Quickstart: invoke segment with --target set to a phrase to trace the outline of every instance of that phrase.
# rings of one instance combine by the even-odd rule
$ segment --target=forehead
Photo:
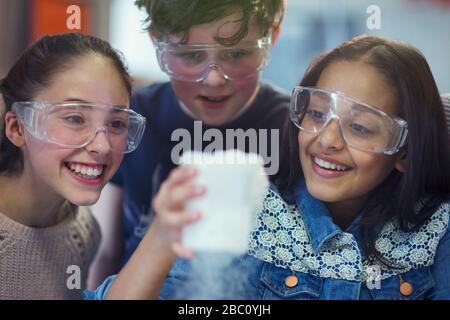
[[[215,38],[228,38],[234,36],[239,30],[241,26],[241,13],[234,13],[226,17],[204,24],[191,27],[188,33],[189,37],[186,45],[203,44],[216,44]],[[248,32],[246,36],[236,44],[251,42],[255,41],[262,37],[261,33],[257,26],[250,20]],[[173,43],[177,43],[181,40],[181,36],[172,35],[168,40]]]
[[[335,91],[339,91],[360,101],[376,107],[390,114],[398,115],[397,104],[397,96],[383,75],[374,67],[362,62],[339,61],[333,63],[327,67],[323,71],[316,86],[322,88]]]
[[[80,100],[92,102],[99,102],[120,105],[128,105],[128,92],[120,75],[113,63],[109,59],[93,54],[76,58],[69,63],[67,67],[53,75],[50,85],[41,91],[34,99],[38,101],[56,102],[60,102],[68,100]]]

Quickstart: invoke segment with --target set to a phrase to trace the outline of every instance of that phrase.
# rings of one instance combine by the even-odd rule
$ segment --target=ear
[[[271,40],[272,44],[272,48],[274,46],[278,38],[281,31],[281,23],[279,24],[275,27],[274,28],[272,32],[272,36]]]
[[[398,156],[397,161],[395,165],[395,167],[398,171],[404,173],[406,169],[406,165],[407,155],[405,151],[403,150],[404,151],[400,151],[400,153]]]
[[[24,132],[24,127],[19,121],[16,114],[10,111],[6,113],[5,118],[5,133],[8,138],[14,145],[18,147],[21,147],[25,146],[26,142]]]

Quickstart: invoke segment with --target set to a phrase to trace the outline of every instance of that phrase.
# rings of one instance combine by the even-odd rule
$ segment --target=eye
[[[317,110],[309,110],[306,112],[309,117],[315,121],[322,121],[326,120],[327,116],[328,115],[324,113]]]
[[[187,51],[183,52],[180,52],[176,54],[177,56],[178,57],[187,62],[199,62],[204,60],[205,53],[202,51]]]
[[[357,123],[353,123],[349,125],[351,126],[350,127],[354,133],[355,133],[362,136],[372,135],[373,133],[373,131],[365,127],[364,126]]]
[[[227,58],[231,60],[240,60],[247,56],[248,54],[246,51],[242,50],[231,50],[227,52]]]
[[[110,126],[113,130],[117,132],[118,131],[123,131],[127,129],[128,127],[128,122],[123,120],[117,119],[119,120],[114,120],[110,122]]]
[[[78,115],[69,115],[64,117],[64,121],[68,122],[70,124],[77,125],[81,125],[85,123],[84,118]]]

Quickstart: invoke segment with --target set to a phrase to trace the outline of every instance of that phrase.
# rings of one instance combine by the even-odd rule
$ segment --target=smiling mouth
[[[222,103],[226,101],[231,97],[229,96],[222,96],[218,97],[208,96],[200,96],[200,99],[210,104],[218,103],[216,104]]]
[[[326,161],[315,156],[312,156],[313,162],[318,166],[323,169],[332,171],[336,171],[343,172],[351,170],[353,168],[343,165],[337,164],[332,162]]]
[[[73,173],[79,177],[83,179],[91,180],[95,180],[98,179],[103,176],[106,165],[99,164],[97,165],[88,165],[76,162],[64,162],[65,166]]]

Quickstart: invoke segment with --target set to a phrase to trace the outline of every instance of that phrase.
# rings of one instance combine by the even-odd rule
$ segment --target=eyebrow
[[[380,115],[382,114],[376,110],[371,109],[366,106],[357,103],[353,103],[351,107],[351,108],[360,112],[370,112],[372,114],[381,116]]]
[[[316,98],[322,101],[327,102],[331,102],[332,100],[332,99],[328,94],[318,91],[316,93],[312,95],[312,98]]]
[[[255,39],[257,40],[249,40],[241,42],[238,43],[230,46],[226,46],[216,42],[212,43],[193,43],[189,44],[181,43],[172,43],[162,42],[162,44],[171,48],[176,48],[183,49],[181,48],[203,49],[207,48],[222,49],[234,49],[246,47],[252,47],[258,45],[260,39]]]
[[[91,103],[91,102],[81,99],[75,98],[67,98],[69,99],[65,99],[64,102],[78,102]]]
[[[82,99],[73,98],[69,98],[67,100],[66,98],[63,102],[74,102],[90,104],[93,103]],[[91,108],[92,110],[92,107],[88,105],[81,105],[83,104],[79,105],[84,108]]]
[[[93,104],[95,105],[96,103],[81,99],[73,98],[70,98],[66,99],[62,102],[79,102],[89,104],[85,105],[81,104],[80,106],[87,109],[92,109],[92,106],[88,105],[91,104]],[[110,111],[110,112],[115,113],[119,113],[128,110],[130,110],[131,109],[123,106],[113,105],[116,107],[121,107],[119,108],[115,108],[111,110]]]

